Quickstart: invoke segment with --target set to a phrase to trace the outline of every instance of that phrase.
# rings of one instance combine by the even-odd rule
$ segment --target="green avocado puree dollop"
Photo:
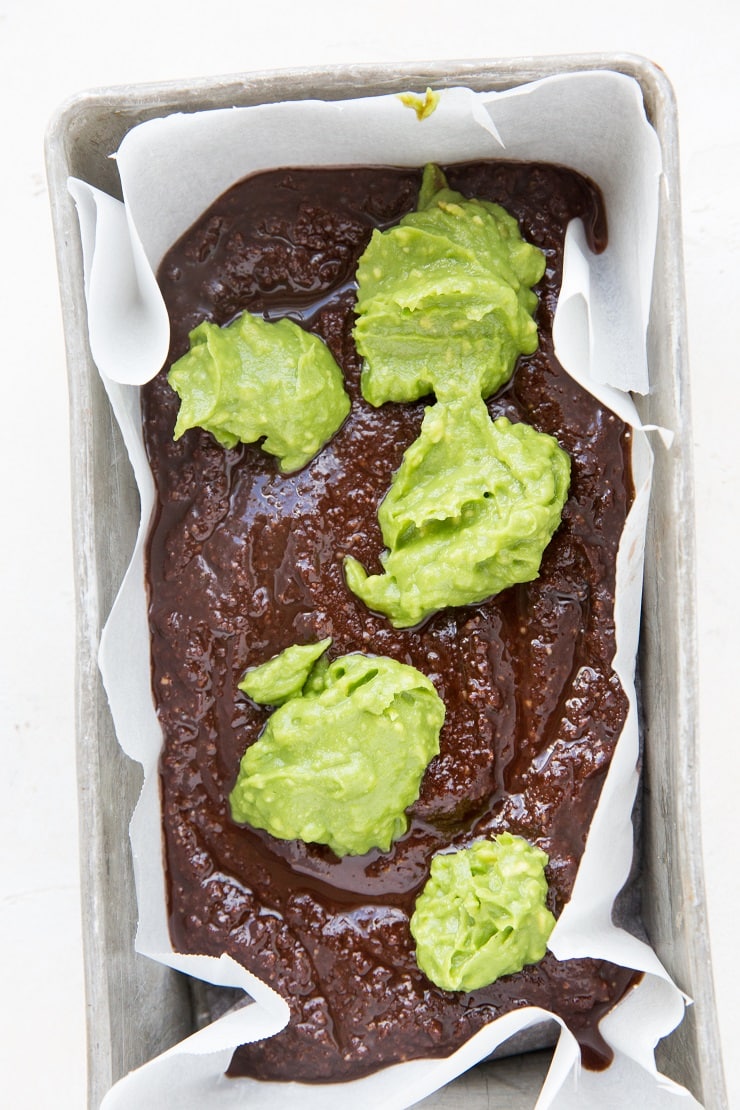
[[[411,627],[443,607],[477,603],[512,585],[537,578],[543,552],[559,524],[570,481],[570,459],[553,438],[525,424],[513,424],[504,416],[493,422],[481,397],[446,400],[426,409],[419,437],[409,446],[377,513],[386,550],[381,557],[383,573],[370,576],[356,559],[347,556],[344,565],[347,585],[372,610],[387,615],[395,627]]]
[[[276,656],[264,663],[246,672],[238,688],[259,704],[280,706],[293,697],[300,696],[318,660],[324,655],[333,640],[329,637],[315,643],[303,645],[292,645]]]
[[[264,666],[271,668],[266,691],[253,683],[260,668],[246,674],[250,696],[275,704],[276,689],[281,698],[289,687],[295,692],[271,714],[259,739],[246,750],[229,800],[234,821],[265,830],[279,839],[295,839],[328,845],[338,856],[364,854],[375,847],[385,851],[407,830],[408,820],[405,811],[418,797],[421,780],[429,761],[439,753],[439,734],[445,715],[444,706],[431,681],[415,668],[387,657],[351,653],[323,666],[320,659],[308,673],[289,648]],[[289,677],[284,684],[278,674],[283,664]],[[315,659],[320,645],[313,645]]]
[[[433,114],[437,107],[440,99],[440,93],[433,90],[428,86],[423,96],[411,93],[399,94],[398,98],[403,105],[414,110],[419,121],[423,121]]]
[[[467,849],[435,856],[432,861],[430,877],[418,899],[409,925],[416,944],[416,959],[421,970],[438,986],[447,991],[471,991],[490,984],[502,976],[514,973],[544,957],[555,920],[545,903],[548,889],[544,869],[548,861],[548,855],[521,837],[503,833],[493,840],[479,840]]]
[[[350,402],[344,388],[342,373],[325,343],[286,318],[273,323],[246,312],[223,328],[205,320],[190,333],[190,350],[171,367],[167,380],[181,401],[173,438],[179,439],[187,429],[197,426],[209,431],[223,447],[230,448],[238,442],[250,443],[263,438],[262,449],[278,458],[281,471],[290,472],[303,467],[336,432],[349,412]]]
[[[432,392],[442,400],[462,390],[488,397],[510,378],[518,355],[535,352],[539,341],[533,314],[538,300],[531,287],[543,277],[545,254],[522,238],[516,220],[499,205],[484,200],[468,199],[448,188],[443,173],[435,166],[426,166],[417,211],[407,214],[393,228],[374,232],[358,266],[357,321],[353,335],[363,362],[361,385],[364,398],[376,407],[387,401],[412,401]]]

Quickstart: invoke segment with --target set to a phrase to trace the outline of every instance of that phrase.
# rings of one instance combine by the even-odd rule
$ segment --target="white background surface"
[[[673,1],[622,0],[603,9],[591,0],[498,4],[490,0],[438,5],[431,0],[376,0],[371,6],[328,0],[307,3],[212,0],[206,6],[182,0],[123,0],[114,6],[83,0],[0,0],[0,62],[2,263],[0,267],[3,427],[0,435],[2,623],[0,671],[0,731],[4,788],[0,813],[0,934],[3,1038],[0,1044],[0,1102],[17,1110],[83,1108],[85,1096],[84,1032],[73,714],[74,618],[69,498],[66,376],[55,264],[43,163],[43,133],[61,100],[86,87],[322,63],[626,51],[644,55],[664,67],[676,90],[679,108],[697,500],[700,708],[703,843],[718,1005],[731,1107],[740,1106],[740,1056],[734,1044],[740,1024],[740,974],[733,964],[740,904],[736,818],[740,785],[736,698],[740,605],[737,586],[740,382],[733,342],[736,329],[736,261],[740,256],[739,186],[740,156],[740,15],[736,0]]]

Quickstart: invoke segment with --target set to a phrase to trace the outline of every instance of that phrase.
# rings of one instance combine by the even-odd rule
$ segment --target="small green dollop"
[[[414,110],[420,122],[432,115],[436,109],[440,99],[440,93],[434,91],[429,87],[427,87],[424,95],[409,93],[399,94],[398,98],[403,105]]]
[[[364,359],[361,384],[364,398],[376,407],[387,401],[413,401],[433,391],[440,400],[464,391],[488,397],[511,376],[518,355],[535,352],[539,342],[533,314],[538,300],[531,287],[544,275],[544,254],[522,238],[516,220],[499,205],[479,199],[468,200],[448,187],[438,166],[426,167],[417,211],[404,216],[393,228],[375,231],[358,265],[357,322],[353,333],[358,351]]]
[[[478,397],[440,402],[426,410],[420,435],[408,448],[377,514],[387,551],[380,557],[384,573],[370,576],[356,559],[347,556],[344,563],[347,585],[370,609],[387,615],[395,627],[411,627],[443,607],[477,603],[517,583],[537,578],[543,553],[560,521],[570,481],[570,459],[553,438],[523,423],[513,424],[504,416],[492,422],[484,402]]]
[[[416,669],[386,657],[354,653],[340,657],[322,669],[320,660],[299,692],[272,713],[260,738],[246,750],[229,800],[234,821],[264,829],[279,839],[295,839],[328,845],[338,856],[363,854],[376,847],[385,851],[408,827],[405,811],[418,797],[421,780],[428,763],[439,751],[439,734],[444,718],[444,706],[430,680]],[[279,668],[281,656],[272,661]]]
[[[416,961],[429,979],[446,991],[469,991],[478,989],[543,958],[556,919],[545,905],[548,887],[544,871],[548,855],[521,837],[503,833],[493,840],[476,841],[470,848],[447,854],[439,854],[432,860],[430,877],[417,900],[410,926],[416,945]]]
[[[178,440],[187,429],[198,426],[208,431],[227,449],[239,442],[251,443],[264,437],[263,450],[278,457],[282,472],[290,472],[304,466],[337,431],[350,410],[350,401],[344,389],[342,373],[324,342],[286,318],[273,323],[245,312],[223,329],[205,320],[190,333],[190,350],[171,367],[167,381],[182,399],[173,436]]]
[[[238,688],[259,704],[280,706],[293,697],[300,695],[317,661],[325,652],[333,640],[329,637],[316,643],[304,645],[292,645],[276,656],[264,663],[246,672]]]

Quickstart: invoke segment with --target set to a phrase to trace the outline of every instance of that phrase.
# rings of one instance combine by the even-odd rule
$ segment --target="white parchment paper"
[[[153,1106],[185,1110],[242,1105],[306,1110],[407,1108],[472,1066],[516,1032],[553,1017],[533,1006],[493,1021],[448,1059],[403,1063],[351,1083],[323,1085],[280,1084],[223,1078],[234,1046],[274,1034],[289,1020],[287,1003],[233,961],[173,953],[167,928],[157,767],[161,736],[151,697],[143,548],[155,491],[143,447],[138,386],[159,371],[168,349],[168,321],[153,273],[164,253],[218,195],[248,173],[279,166],[373,164],[417,166],[499,156],[567,164],[596,180],[605,195],[610,245],[600,257],[589,253],[580,221],[571,224],[566,243],[564,282],[555,323],[557,355],[570,373],[635,427],[633,463],[636,495],[618,555],[616,617],[618,647],[615,666],[631,706],[597,809],[572,896],[550,939],[555,957],[597,956],[646,973],[641,983],[600,1025],[616,1056],[604,1074],[582,1071],[576,1041],[564,1027],[538,1108],[697,1106],[692,1096],[656,1072],[653,1047],[680,1022],[686,1002],[648,946],[611,924],[611,906],[629,873],[633,847],[631,813],[637,785],[638,740],[634,672],[652,455],[628,393],[648,391],[646,336],[657,220],[660,155],[657,137],[647,121],[635,81],[617,73],[593,72],[548,78],[505,93],[474,93],[466,89],[443,90],[436,112],[422,122],[394,96],[339,102],[305,101],[173,116],[141,124],[128,134],[117,154],[124,204],[79,181],[70,181],[82,228],[91,348],[127,444],[141,494],[142,521],[135,553],[102,638],[101,667],[119,739],[125,751],[144,766],[145,784],[130,827],[140,915],[136,946],[140,952],[209,982],[241,987],[254,999],[118,1082],[105,1099],[104,1110]]]

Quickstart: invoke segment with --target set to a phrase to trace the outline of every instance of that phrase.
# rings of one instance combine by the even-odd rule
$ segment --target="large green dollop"
[[[421,779],[428,764],[439,751],[439,734],[444,718],[444,706],[430,680],[414,668],[386,657],[355,653],[340,657],[323,669],[319,663],[307,677],[300,691],[272,713],[260,738],[244,753],[236,783],[229,797],[233,820],[260,828],[281,839],[296,839],[328,845],[339,856],[365,853],[374,848],[385,850],[407,830],[406,808],[418,798]],[[281,655],[271,661],[270,702],[274,695],[274,682],[281,663]],[[288,659],[288,671],[295,672],[294,660]]]
[[[262,446],[267,452],[278,457],[281,470],[288,473],[305,465],[338,429],[349,412],[350,402],[344,388],[342,374],[327,346],[317,337],[285,318],[273,323],[245,312],[223,329],[205,320],[190,333],[190,350],[171,367],[167,381],[182,399],[175,428],[175,440],[191,427],[199,426],[210,432],[223,447],[232,447],[238,442],[253,442],[265,437]]]
[[[388,615],[395,627],[411,627],[443,607],[477,603],[514,584],[537,578],[543,552],[559,523],[570,480],[570,459],[553,438],[525,424],[513,424],[504,416],[492,422],[484,402],[479,397],[440,402],[426,410],[419,438],[410,445],[377,514],[387,551],[381,556],[384,572],[369,577],[361,564],[350,556],[344,561],[347,585],[372,610]]]
[[[353,333],[357,348],[363,358],[362,393],[375,407],[387,401],[412,401],[432,392],[441,400],[462,390],[488,397],[511,376],[518,355],[536,350],[539,336],[532,316],[538,300],[531,288],[544,274],[545,255],[521,237],[516,220],[497,204],[477,199],[468,200],[446,186],[445,178],[435,166],[425,170],[418,210],[403,217],[397,225],[385,231],[375,231],[358,265],[357,323]]]
[[[544,957],[555,920],[545,903],[548,889],[544,869],[548,861],[547,854],[520,837],[504,833],[492,840],[477,841],[470,848],[447,854],[439,854],[432,860],[430,877],[417,901],[409,926],[416,942],[416,962],[430,980],[443,989],[451,991],[471,991],[490,984],[502,976],[514,973]]]

